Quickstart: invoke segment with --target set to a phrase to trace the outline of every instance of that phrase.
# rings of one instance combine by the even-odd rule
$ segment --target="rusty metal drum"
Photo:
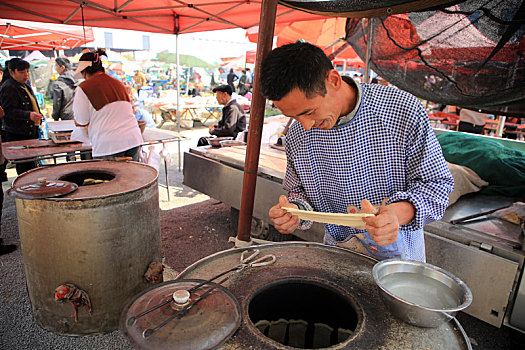
[[[242,321],[235,334],[225,340],[222,349],[288,349],[292,348],[369,349],[471,349],[469,339],[457,321],[445,323],[436,328],[421,328],[408,324],[391,314],[382,302],[372,275],[372,269],[377,261],[369,257],[340,248],[315,243],[297,242],[288,242],[225,251],[214,254],[195,263],[183,271],[176,280],[181,282],[194,279],[207,280],[237,265],[242,252],[248,249],[259,249],[261,255],[274,255],[277,261],[272,265],[248,269],[236,274],[222,284],[237,300],[240,305]],[[170,334],[176,334],[178,323],[172,322],[163,327],[171,327],[171,331],[164,333],[168,339],[163,339],[166,348],[186,349],[178,346],[176,336],[169,340]],[[164,347],[156,347],[146,339],[134,339],[128,334],[132,331],[129,327],[125,332],[132,343],[140,349],[160,349]],[[193,337],[207,337],[206,332],[196,332]]]
[[[133,296],[151,286],[144,276],[151,262],[161,260],[160,220],[157,171],[146,165],[133,162],[87,161],[70,163],[32,170],[19,176],[13,183],[14,188],[21,187],[40,182],[44,179],[49,182],[63,181],[77,183],[78,189],[61,197],[38,199],[15,199],[28,290],[34,317],[43,328],[60,334],[77,335],[104,333],[117,329],[121,311]],[[65,292],[57,287],[66,288]]]

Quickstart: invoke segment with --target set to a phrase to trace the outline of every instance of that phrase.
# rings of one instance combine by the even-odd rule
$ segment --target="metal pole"
[[[179,61],[179,53],[178,46],[179,32],[180,28],[179,27],[179,15],[176,15],[174,19],[174,29],[176,36],[176,78],[177,90],[176,88],[177,94],[176,100],[177,106],[177,131],[180,137],[180,111],[179,104],[180,106],[179,100],[180,94]],[[179,163],[180,161],[181,156],[179,150]],[[180,162],[179,164],[179,169],[180,167]]]
[[[369,84],[370,80],[370,68],[371,50],[372,46],[373,32],[374,18],[369,18],[368,21],[368,38],[366,55],[365,60],[365,73],[364,82]]]
[[[237,241],[251,242],[251,225],[253,212],[259,157],[266,99],[262,96],[260,85],[260,71],[262,60],[271,50],[273,39],[277,5],[278,0],[262,0],[261,11],[259,26],[259,34],[257,43],[256,60],[254,71],[253,100],[252,98],[249,126],[247,152],[245,160],[244,175],[238,231]]]
[[[180,137],[180,107],[179,109],[180,103],[179,101],[180,97],[180,87],[179,66],[179,58],[178,43],[179,35],[177,32],[176,37],[176,71],[177,95],[176,99],[177,107],[177,131]],[[179,157],[180,159],[180,155],[179,153]]]

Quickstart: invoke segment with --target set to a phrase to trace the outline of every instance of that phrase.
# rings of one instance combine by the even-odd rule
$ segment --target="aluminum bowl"
[[[389,259],[377,263],[373,268],[373,277],[383,301],[389,310],[396,316],[410,324],[421,327],[437,327],[453,318],[457,312],[468,307],[472,301],[472,293],[466,284],[458,278],[447,271],[433,265],[416,261],[399,259]]]

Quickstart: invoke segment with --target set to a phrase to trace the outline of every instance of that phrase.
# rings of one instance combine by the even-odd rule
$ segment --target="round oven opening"
[[[109,172],[105,171],[97,170],[91,171],[81,171],[70,173],[59,178],[59,180],[73,182],[79,186],[83,186],[94,185],[103,183],[108,182],[114,179],[115,175]]]
[[[346,341],[356,332],[362,313],[354,300],[329,286],[312,281],[302,280],[286,280],[273,283],[257,291],[252,297],[248,306],[248,313],[250,319],[258,330],[267,337],[284,345],[304,349],[313,349],[329,347]]]

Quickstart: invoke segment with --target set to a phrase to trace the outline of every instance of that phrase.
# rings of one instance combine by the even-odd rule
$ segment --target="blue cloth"
[[[135,118],[138,120],[142,120],[146,122],[146,127],[150,128],[154,128],[157,126],[156,125],[150,113],[146,110],[144,108],[138,107],[135,112]]]
[[[358,233],[365,235],[365,240],[360,240],[371,255],[378,259],[397,257],[425,261],[423,226],[441,218],[448,204],[448,195],[453,190],[454,182],[429,122],[428,116],[420,102],[413,96],[396,88],[373,84],[362,84],[362,101],[357,115],[348,123],[325,130],[313,128],[307,132],[298,121],[293,123],[286,137],[287,168],[283,186],[289,193],[289,200],[308,210],[337,213],[346,213],[346,207],[350,205],[360,207],[361,199],[368,199],[373,205],[378,205],[387,197],[387,204],[400,201],[409,201],[416,209],[415,218],[409,223],[400,227],[398,239],[393,245],[377,246],[366,230],[355,229],[343,226],[327,224],[325,241],[346,242]],[[305,229],[312,223],[304,222],[300,228]]]

